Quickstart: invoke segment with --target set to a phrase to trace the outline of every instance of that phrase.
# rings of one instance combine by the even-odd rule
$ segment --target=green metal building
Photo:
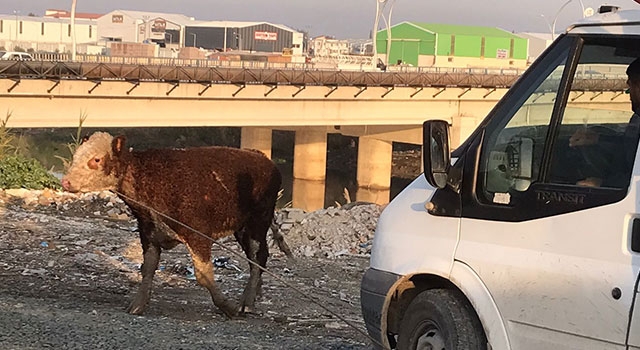
[[[526,66],[528,54],[528,40],[504,30],[488,27],[425,23],[404,22],[391,26],[391,48],[387,62],[391,66],[399,63],[416,66],[478,67],[521,67]],[[387,54],[387,29],[377,31],[376,40],[378,56],[384,59]]]

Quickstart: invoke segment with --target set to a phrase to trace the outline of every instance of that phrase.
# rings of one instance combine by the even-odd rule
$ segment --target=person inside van
[[[628,184],[636,153],[640,132],[640,58],[636,58],[626,69],[628,90],[626,91],[630,96],[633,114],[625,129],[621,139],[619,134],[605,132],[606,129],[591,128],[587,129],[581,128],[572,135],[569,141],[569,146],[580,150],[583,157],[583,163],[579,167],[584,179],[577,181],[576,185],[597,187],[601,186],[621,188]]]

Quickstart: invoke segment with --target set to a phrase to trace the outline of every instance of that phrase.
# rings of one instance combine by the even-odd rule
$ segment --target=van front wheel
[[[398,350],[421,350],[425,349],[442,350],[460,350],[464,349],[487,350],[487,342],[480,322],[469,304],[462,300],[454,291],[443,289],[431,289],[418,294],[409,305],[401,322],[398,337]]]

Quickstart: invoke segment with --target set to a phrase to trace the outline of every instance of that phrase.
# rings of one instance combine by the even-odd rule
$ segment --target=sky
[[[213,1],[187,0],[160,1],[156,0],[77,0],[77,12],[107,13],[117,9],[155,12],[178,13],[194,17],[199,20],[260,21],[285,25],[297,30],[306,31],[312,36],[327,35],[342,39],[369,38],[374,24],[377,0],[217,0]],[[549,33],[551,25],[556,17],[556,31],[560,31],[582,17],[581,0],[462,0],[395,0],[391,21],[392,25],[405,21],[486,26],[495,27],[514,32],[534,32]],[[21,15],[33,13],[41,17],[46,9],[70,9],[72,0],[0,0],[0,14],[13,14],[15,10]],[[616,0],[607,4],[619,6],[623,9],[640,9],[640,5],[633,0]],[[585,8],[591,7],[595,10],[605,2],[594,0],[582,0]],[[387,13],[393,0],[387,0]]]

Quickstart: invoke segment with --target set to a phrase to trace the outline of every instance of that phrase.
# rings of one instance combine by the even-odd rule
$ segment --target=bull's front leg
[[[144,313],[149,301],[152,287],[152,281],[159,263],[160,258],[161,248],[151,242],[145,233],[145,230],[140,229],[140,235],[143,252],[143,263],[141,267],[142,279],[137,293],[133,300],[126,310],[129,314],[140,315]]]
[[[215,282],[213,265],[211,259],[211,244],[199,243],[201,244],[189,244],[188,242],[187,246],[190,252],[194,266],[194,272],[198,283],[202,286],[208,289],[212,298],[213,302],[230,320],[238,314],[238,305],[234,302],[226,298],[220,290]]]

